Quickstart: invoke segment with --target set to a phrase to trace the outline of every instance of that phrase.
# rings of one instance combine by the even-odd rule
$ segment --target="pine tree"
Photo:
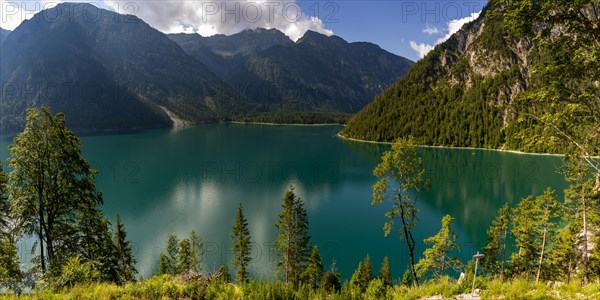
[[[431,248],[426,249],[424,253],[424,257],[420,260],[416,267],[418,272],[418,276],[424,276],[428,273],[431,272],[434,278],[440,278],[445,275],[448,269],[457,270],[462,266],[459,258],[451,255],[453,251],[460,251],[460,247],[456,243],[457,235],[451,228],[454,219],[449,215],[447,215],[442,218],[442,223],[440,231],[434,236],[424,240],[425,244],[432,244]]]
[[[60,253],[64,249],[70,250],[70,246],[77,245],[78,241],[72,240],[80,237],[72,230],[77,227],[78,216],[102,203],[101,194],[96,191],[94,177],[96,173],[80,153],[80,140],[66,128],[64,115],[60,113],[52,115],[49,108],[33,109],[27,109],[27,123],[23,132],[16,136],[13,144],[8,147],[11,154],[8,163],[12,170],[9,176],[9,189],[16,218],[22,220],[25,231],[36,235],[39,252],[39,262],[43,273],[48,269],[47,262],[57,263],[67,257],[68,253]]]
[[[189,237],[190,244],[192,253],[191,254],[191,259],[190,263],[192,268],[191,270],[198,275],[201,271],[201,264],[203,260],[204,251],[202,239],[196,232],[195,230],[192,230]]]
[[[511,264],[515,272],[525,274],[535,274],[537,283],[539,280],[543,270],[544,258],[548,246],[554,237],[554,233],[557,219],[561,214],[561,208],[552,189],[548,188],[543,194],[535,198],[530,196],[522,200],[517,206],[514,212],[514,224],[512,232],[515,239],[515,244],[519,248],[519,252],[512,255]]]
[[[246,282],[248,278],[248,266],[251,260],[251,236],[248,228],[248,224],[243,212],[243,205],[240,203],[237,210],[235,225],[233,226],[231,235],[234,255],[232,265],[237,268],[236,275],[236,281],[238,284],[242,284]]]
[[[121,283],[135,280],[135,276],[137,273],[135,266],[136,261],[133,255],[133,251],[129,241],[127,239],[127,233],[119,215],[117,215],[116,220],[113,242],[115,246],[116,250],[116,257],[118,269],[119,277],[119,282]]]
[[[175,233],[171,233],[168,237],[166,248],[166,255],[163,251],[160,255],[159,262],[159,274],[166,274],[175,275],[179,273],[179,242]]]
[[[339,292],[341,288],[341,273],[337,272],[336,261],[333,257],[330,267],[329,271],[325,272],[322,277],[321,282],[321,287],[330,293]]]
[[[305,274],[306,280],[311,286],[314,289],[319,286],[319,281],[323,274],[323,265],[319,250],[317,246],[313,246],[310,257],[309,256],[308,264],[305,270]]]
[[[581,267],[583,273],[582,275],[584,284],[589,282],[589,254],[593,243],[589,240],[591,235],[589,229],[590,225],[598,222],[599,218],[598,211],[594,200],[600,196],[594,191],[595,179],[588,165],[582,158],[575,155],[568,155],[565,160],[566,162],[563,172],[566,179],[570,184],[569,188],[565,192],[565,211],[564,218],[566,222],[575,222],[581,225],[580,232],[574,233],[581,236],[581,240],[577,240],[576,246],[581,246],[582,251],[580,252],[582,266]]]
[[[410,270],[410,269],[407,268],[404,273],[402,278],[401,283],[404,286],[409,287],[413,285],[411,275],[412,274]]]
[[[293,186],[289,188],[284,197],[282,205],[282,211],[279,216],[276,225],[279,232],[276,242],[276,251],[278,251],[282,259],[278,265],[278,272],[282,274],[285,282],[290,283],[296,288],[299,284],[303,269],[308,259],[310,252],[309,243],[310,245],[310,238],[308,234],[308,219],[306,210],[301,199],[295,195]]]
[[[361,293],[365,292],[369,284],[373,278],[372,265],[368,254],[363,262],[359,262],[358,266],[351,278],[350,283],[353,287],[354,286],[358,287]]]
[[[179,256],[177,267],[177,272],[180,274],[184,274],[189,272],[193,269],[192,265],[193,261],[193,253],[190,241],[187,239],[183,239],[179,242],[178,249],[178,258]]]
[[[487,232],[488,235],[487,244],[483,249],[484,257],[482,266],[485,271],[492,275],[500,274],[500,278],[502,279],[504,275],[504,270],[506,258],[507,244],[509,231],[510,211],[508,204],[505,204],[499,209],[497,217],[493,220],[491,225]]]
[[[578,240],[578,236],[581,226],[580,222],[572,221],[568,225],[557,232],[557,238],[552,248],[549,249],[548,254],[548,266],[549,272],[552,276],[551,280],[556,280],[565,281],[568,285],[573,277],[578,264],[582,258],[579,252],[579,248],[581,244]]]
[[[392,194],[392,208],[385,216],[390,219],[385,223],[384,228],[385,236],[392,232],[394,225],[394,221],[397,220],[401,222],[400,238],[405,240],[408,250],[411,269],[415,285],[419,287],[419,282],[416,274],[414,248],[415,250],[415,242],[412,231],[418,221],[416,204],[418,193],[426,189],[429,184],[429,180],[425,178],[425,171],[422,165],[422,160],[417,154],[414,139],[410,138],[407,140],[399,140],[392,145],[392,149],[383,154],[381,163],[374,169],[373,174],[381,179],[373,186],[373,199],[372,204],[381,204],[388,195]]]
[[[390,269],[389,260],[387,256],[385,256],[382,262],[379,272],[378,278],[381,279],[385,286],[391,286],[392,284],[392,274]]]

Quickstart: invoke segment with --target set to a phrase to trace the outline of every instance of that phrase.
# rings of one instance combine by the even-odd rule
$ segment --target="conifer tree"
[[[251,260],[251,239],[250,232],[248,228],[248,224],[243,212],[243,205],[240,203],[237,210],[235,223],[232,229],[231,237],[232,239],[234,255],[232,265],[237,268],[236,275],[236,281],[238,284],[242,284],[246,282],[248,278],[248,266]]]
[[[382,280],[383,284],[386,286],[391,286],[392,284],[392,275],[389,263],[389,260],[387,256],[385,256],[382,262],[379,272],[378,278]]]
[[[133,255],[133,251],[130,243],[127,239],[127,233],[124,224],[123,224],[119,215],[117,215],[116,220],[114,236],[113,242],[115,246],[116,252],[116,257],[118,269],[119,277],[119,282],[121,283],[135,280],[135,276],[137,273],[135,266],[136,261]]]
[[[184,274],[192,271],[193,253],[191,245],[189,239],[183,239],[179,242],[178,249],[178,255],[179,259],[178,260],[177,269],[179,274]]]
[[[499,274],[501,279],[503,278],[506,259],[507,244],[509,232],[510,209],[507,203],[499,209],[497,217],[492,222],[492,224],[487,231],[488,236],[487,245],[483,248],[483,252],[485,255],[482,265],[483,269],[492,275]]]
[[[537,283],[542,273],[544,264],[544,259],[548,246],[553,239],[557,223],[557,219],[561,214],[561,206],[556,199],[556,195],[552,189],[548,188],[543,194],[535,198],[531,196],[524,199],[519,203],[514,211],[514,224],[512,232],[515,239],[515,243],[519,250],[518,253],[513,253],[511,260],[512,266],[515,272],[535,275]]]
[[[432,244],[431,248],[426,249],[424,253],[424,257],[420,260],[416,267],[418,276],[423,276],[430,272],[431,272],[433,277],[438,279],[445,275],[448,269],[457,270],[462,266],[459,258],[451,255],[453,251],[460,251],[460,247],[456,244],[457,234],[451,229],[454,219],[449,215],[445,215],[442,219],[442,223],[440,231],[435,235],[424,240],[425,244]]]
[[[369,255],[367,255],[363,261],[359,262],[358,266],[356,270],[352,276],[350,281],[350,285],[358,287],[361,293],[364,293],[372,279],[373,279],[373,275],[372,266]]]
[[[310,256],[308,260],[308,264],[305,270],[305,274],[306,280],[311,286],[314,289],[319,286],[319,282],[323,274],[323,265],[319,250],[317,246],[313,246]]]
[[[310,237],[308,234],[308,220],[307,213],[302,200],[295,195],[293,186],[289,188],[284,197],[282,205],[282,211],[279,216],[276,225],[279,232],[276,242],[276,251],[281,255],[281,260],[278,265],[278,272],[283,275],[284,282],[291,283],[294,287],[298,287],[303,270],[310,254]]]
[[[171,233],[168,237],[166,248],[166,252],[161,252],[159,259],[159,274],[166,274],[175,275],[179,273],[179,242],[175,233]]]
[[[191,250],[191,262],[190,260],[191,267],[191,271],[197,274],[201,272],[202,268],[201,269],[201,264],[203,260],[204,251],[202,239],[196,232],[195,230],[192,230],[190,234],[189,239]]]

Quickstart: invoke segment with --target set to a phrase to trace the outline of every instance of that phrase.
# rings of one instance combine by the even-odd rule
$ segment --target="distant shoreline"
[[[563,157],[566,155],[562,154],[538,153],[520,151],[516,150],[494,149],[486,148],[464,147],[441,146],[419,145],[417,147],[428,148],[453,149],[473,150],[477,150],[494,151],[499,152],[510,153],[522,155],[528,155],[549,156]],[[338,133],[337,135],[339,138],[357,142],[376,144],[389,145],[393,144],[390,142],[380,142],[364,140],[354,138],[346,137]]]
[[[254,122],[234,121],[230,121],[229,123],[233,124],[252,125],[257,125],[278,126],[345,126],[345,125],[337,123],[317,123],[313,124],[293,123],[285,123],[263,122]]]

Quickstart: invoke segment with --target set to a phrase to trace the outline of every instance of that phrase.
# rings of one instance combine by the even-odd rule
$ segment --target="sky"
[[[179,32],[196,33],[206,36],[217,34],[234,34],[243,30],[260,27],[267,28],[275,28],[283,32],[293,40],[298,40],[308,29],[328,35],[336,34],[349,42],[365,41],[377,44],[387,51],[416,61],[421,58],[437,44],[442,42],[468,22],[478,17],[487,0],[456,1],[438,0],[377,0],[373,1],[359,0],[326,1],[304,0],[140,0],[136,1],[120,0],[84,0],[97,6],[125,14],[132,14],[142,19],[155,28],[166,33],[175,33]],[[35,13],[64,1],[38,0],[12,1],[0,0],[0,27],[10,30],[15,28],[25,19],[31,18]]]

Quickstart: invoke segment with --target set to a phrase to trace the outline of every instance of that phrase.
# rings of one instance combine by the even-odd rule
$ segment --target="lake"
[[[359,262],[369,253],[376,273],[384,256],[389,256],[393,277],[401,277],[408,263],[406,247],[395,232],[384,238],[383,228],[390,202],[372,207],[372,185],[378,180],[371,174],[380,156],[390,146],[345,140],[338,137],[340,126],[279,126],[232,124],[213,124],[186,128],[149,130],[134,133],[88,136],[82,137],[84,155],[100,173],[97,179],[97,186],[104,196],[103,210],[111,220],[120,214],[133,245],[139,273],[144,278],[151,276],[157,267],[158,257],[171,231],[184,238],[193,229],[200,233],[205,245],[204,270],[211,271],[231,261],[230,234],[238,202],[243,204],[252,237],[253,249],[250,271],[257,278],[273,277],[277,258],[271,250],[277,233],[275,225],[285,191],[292,185],[305,202],[308,211],[312,241],[319,246],[326,270],[334,257],[344,278],[348,280]],[[431,188],[418,199],[419,219],[415,232],[419,257],[424,248],[423,239],[438,232],[442,216],[449,214],[456,218],[454,228],[458,234],[462,259],[464,263],[486,244],[486,231],[499,207],[506,202],[512,205],[529,194],[539,194],[548,186],[556,188],[561,198],[566,185],[555,169],[562,164],[561,157],[519,154],[485,150],[432,148],[419,148],[432,183]],[[23,241],[19,253],[27,260],[30,243]],[[0,158],[5,162],[7,155],[5,137]]]

